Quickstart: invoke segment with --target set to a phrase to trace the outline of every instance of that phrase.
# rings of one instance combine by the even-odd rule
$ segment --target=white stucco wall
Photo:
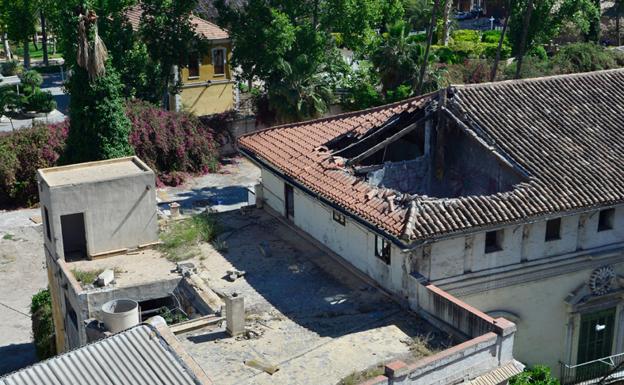
[[[263,195],[266,204],[270,206],[275,211],[283,215],[285,211],[284,200],[284,182],[272,173],[264,168],[261,168],[261,177],[263,189]]]
[[[486,313],[497,311],[511,312],[519,317],[516,321],[517,330],[514,345],[514,357],[527,365],[544,364],[550,366],[557,375],[559,370],[559,360],[567,362],[576,360],[576,342],[578,338],[578,316],[576,322],[571,348],[567,346],[568,321],[570,316],[569,307],[565,302],[567,296],[587,281],[593,269],[591,268],[516,285],[493,289],[459,298]],[[624,274],[624,263],[614,266],[619,275]],[[615,335],[618,335],[618,320],[616,318],[616,326]]]
[[[145,172],[140,175],[96,182],[48,188],[41,180],[40,198],[42,203],[42,216],[45,216],[43,206],[48,209],[53,241],[49,242],[45,234],[46,243],[60,256],[64,256],[61,215],[84,213],[85,230],[87,243],[87,250],[90,255],[127,248],[132,248],[157,241],[157,217],[155,191],[155,175],[151,172]]]

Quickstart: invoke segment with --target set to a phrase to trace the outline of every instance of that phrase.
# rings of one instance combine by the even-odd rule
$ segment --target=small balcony
[[[608,384],[624,382],[624,352],[614,355],[576,365],[568,365],[561,362],[561,385],[579,385],[602,384]]]

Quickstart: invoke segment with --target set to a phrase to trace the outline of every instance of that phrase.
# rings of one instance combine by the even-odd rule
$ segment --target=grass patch
[[[14,239],[14,235],[9,233],[6,233],[2,238],[2,239],[7,240],[12,240]]]
[[[29,42],[29,53],[31,59],[43,59],[43,47],[41,43],[37,43],[37,48],[39,49],[35,49],[35,46],[33,42]],[[24,50],[23,49],[23,44],[13,45],[12,50],[13,53],[23,59]],[[49,59],[62,57],[61,53],[52,54],[53,50],[52,43],[48,42],[48,54]]]
[[[176,262],[189,259],[200,253],[198,246],[202,242],[212,242],[217,236],[221,230],[215,218],[208,213],[204,212],[182,220],[170,222],[160,236],[162,243],[159,247],[168,260]]]
[[[74,276],[76,280],[84,285],[93,284],[97,278],[99,274],[101,274],[105,269],[85,270],[72,269],[71,271]]]
[[[369,368],[363,371],[358,372],[354,372],[349,375],[341,380],[337,385],[356,385],[368,380],[384,374],[384,366],[382,363],[371,368]]]

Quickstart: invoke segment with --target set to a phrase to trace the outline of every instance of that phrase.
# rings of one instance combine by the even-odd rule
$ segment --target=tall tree
[[[34,0],[13,0],[7,10],[7,30],[9,38],[22,43],[24,48],[23,59],[25,68],[30,68],[30,48],[29,46],[30,40],[35,33],[36,7]]]
[[[440,3],[440,0],[435,0],[431,15],[431,21],[429,26],[426,45],[425,52],[420,69],[420,72],[416,89],[416,94],[419,95],[421,94],[427,69],[429,57],[430,48],[431,48],[434,31],[436,27],[436,17]]]
[[[505,5],[505,15],[503,27],[501,33],[498,44],[495,58],[493,63],[491,72],[490,81],[494,82],[496,78],[497,71],[501,56],[501,52],[505,39],[510,17],[511,11],[511,6],[510,1],[507,1]]]
[[[78,14],[73,17],[71,23],[77,31],[77,51],[74,62],[70,63],[72,71],[68,86],[70,94],[70,127],[64,161],[71,163],[119,157],[132,154],[133,150],[129,143],[130,123],[125,114],[122,93],[122,87],[117,74],[107,57],[106,49],[98,34],[96,13],[84,6],[77,9]]]
[[[450,38],[450,15],[453,3],[453,0],[445,0],[444,5],[442,17],[442,41],[444,46],[448,46]]]
[[[531,17],[533,10],[533,0],[528,0],[523,21],[522,33],[517,55],[516,60],[517,63],[516,68],[515,78],[519,79],[521,75],[521,69],[524,56],[526,48],[527,37],[529,32]]]
[[[209,48],[206,40],[195,32],[195,26],[191,21],[190,17],[197,4],[197,0],[142,0],[140,4],[143,10],[140,29],[141,36],[147,47],[150,57],[159,64],[159,76],[154,81],[158,82],[159,88],[163,90],[163,95],[171,87],[170,91],[175,92],[179,84],[172,84],[174,66],[184,66],[188,64],[189,52],[195,52],[201,55]]]

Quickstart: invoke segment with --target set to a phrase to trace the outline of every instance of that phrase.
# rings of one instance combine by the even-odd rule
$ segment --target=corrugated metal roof
[[[172,385],[201,385],[200,381],[154,327],[143,324],[99,341],[15,372],[0,378],[0,385],[115,385]]]
[[[468,385],[498,385],[504,383],[512,377],[522,372],[525,366],[514,360],[470,381]]]

